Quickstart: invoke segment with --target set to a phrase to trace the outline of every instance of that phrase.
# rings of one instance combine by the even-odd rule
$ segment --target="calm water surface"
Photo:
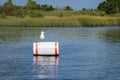
[[[46,79],[51,80],[56,79],[63,80],[67,79],[80,80],[120,80],[120,26],[116,27],[103,27],[83,28],[61,28],[63,27],[57,28],[27,28],[21,27],[23,28],[9,27],[0,27],[0,80],[33,80]],[[58,57],[44,57],[46,56],[34,57],[33,54],[33,46],[33,42],[35,42],[39,41],[39,37],[40,33],[42,30],[46,32],[45,37],[46,35],[46,40],[44,41],[58,41],[60,45],[60,56]]]

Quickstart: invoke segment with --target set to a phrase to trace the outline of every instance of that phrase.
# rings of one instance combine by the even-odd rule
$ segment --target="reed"
[[[82,25],[83,26],[120,26],[120,16],[119,18],[117,17],[107,17],[93,16],[83,16],[85,17],[81,17],[80,16],[79,21]]]
[[[33,18],[27,17],[23,18],[13,17],[7,17],[3,19],[4,18],[0,18],[0,26],[8,26],[23,27],[75,27],[90,26],[88,27],[97,26],[120,26],[120,17],[116,17],[104,16],[94,16],[79,15],[75,16],[66,16],[62,17],[56,16],[46,16],[38,18]]]

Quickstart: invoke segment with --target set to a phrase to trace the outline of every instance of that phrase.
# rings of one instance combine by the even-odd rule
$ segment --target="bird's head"
[[[42,31],[41,30],[41,34],[44,34],[46,32]]]

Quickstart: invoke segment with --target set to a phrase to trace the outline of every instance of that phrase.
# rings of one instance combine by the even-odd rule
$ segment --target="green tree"
[[[22,17],[24,17],[24,12],[23,8],[20,8],[18,9],[13,12],[13,16],[20,17],[24,18]]]
[[[105,1],[100,3],[98,7],[99,10],[104,11],[108,14],[111,14],[120,12],[120,0],[107,0]]]
[[[0,18],[5,18],[6,17],[5,13],[4,13],[0,11]]]
[[[105,1],[103,2],[101,2],[98,7],[99,10],[104,11],[106,12],[107,4]]]
[[[81,9],[84,11],[85,11],[88,9],[86,8]]]
[[[72,11],[73,9],[69,6],[65,6],[63,9],[63,10],[68,11]]]
[[[51,5],[50,4],[49,10],[54,10],[53,6]]]
[[[14,5],[12,2],[12,0],[8,0],[7,2],[3,4],[0,8],[0,12],[1,11],[3,15],[10,16],[20,16],[20,17],[24,15],[23,12],[23,8],[19,6]]]
[[[109,2],[107,5],[106,10],[107,15],[108,14],[112,14],[120,12],[119,11],[119,9],[117,5],[116,6],[116,2]]]
[[[25,6],[26,9],[35,10],[36,9],[40,9],[40,5],[35,2],[36,1],[28,0],[27,4]]]
[[[12,0],[8,0],[8,2],[4,3],[3,6],[1,6],[0,10],[2,11],[7,15],[11,16],[13,11],[14,5],[12,4]]]
[[[46,5],[41,5],[41,10],[48,11],[54,10],[53,6],[51,5],[49,6],[45,4]]]

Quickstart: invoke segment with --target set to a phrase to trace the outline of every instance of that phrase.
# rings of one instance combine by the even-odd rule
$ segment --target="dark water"
[[[109,27],[79,28],[22,28],[10,27],[4,28],[6,27],[0,27],[0,80],[33,80],[46,79],[51,80],[56,79],[63,80],[67,79],[80,80],[120,80],[120,26],[116,27]],[[39,37],[40,33],[41,30],[45,31],[46,40],[44,41],[58,41],[60,45],[60,56],[58,57],[47,57],[43,56],[39,57],[34,57],[33,54],[32,47],[33,47],[32,43],[38,41],[39,41]]]

